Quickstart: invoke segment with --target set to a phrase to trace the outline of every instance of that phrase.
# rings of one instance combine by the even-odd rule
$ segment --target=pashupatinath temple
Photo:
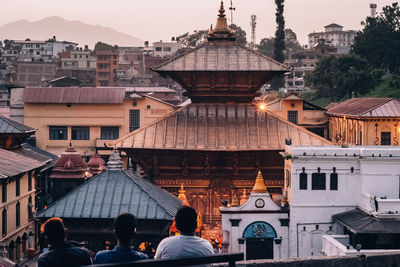
[[[260,170],[266,179],[265,183],[270,194],[278,199],[282,196],[284,183],[284,160],[279,153],[284,151],[286,140],[296,145],[323,145],[331,143],[309,131],[273,114],[267,110],[259,110],[253,102],[258,90],[276,75],[289,71],[288,67],[247,47],[237,44],[234,32],[228,26],[222,1],[215,27],[210,29],[207,41],[189,52],[175,57],[152,69],[161,75],[170,77],[179,83],[186,91],[191,103],[124,137],[109,144],[123,151],[143,168],[148,179],[163,188],[177,195],[182,183],[185,187],[187,197],[190,205],[198,210],[202,216],[204,230],[203,236],[213,238],[221,233],[221,217],[219,209],[223,200],[231,201],[249,193],[254,185],[254,180]]]

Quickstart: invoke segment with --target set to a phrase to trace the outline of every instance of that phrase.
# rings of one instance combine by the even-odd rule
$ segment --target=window
[[[32,172],[28,172],[28,191],[31,191],[32,189]]]
[[[139,128],[140,128],[140,110],[130,110],[129,123],[129,128],[130,132],[131,132]]]
[[[330,190],[338,190],[338,174],[336,173],[331,173],[330,176]]]
[[[89,140],[89,127],[85,126],[72,126],[71,129],[71,139],[74,140]]]
[[[116,61],[113,61],[113,65],[116,65],[117,64]]]
[[[164,46],[163,51],[168,52],[172,51],[171,50],[171,47],[165,47]]]
[[[391,145],[391,133],[389,132],[381,132],[381,145]]]
[[[326,174],[324,173],[313,173],[312,176],[312,190],[325,190],[326,188]]]
[[[5,202],[7,202],[7,184],[4,182],[2,185],[2,200],[3,204]]]
[[[17,202],[16,205],[16,227],[18,228],[20,225],[20,202]]]
[[[20,196],[20,178],[17,178],[15,182],[16,182],[16,195],[17,197]]]
[[[302,190],[307,190],[307,177],[308,179],[307,173],[300,173],[300,185],[299,189]]]
[[[291,123],[297,124],[298,122],[298,112],[296,111],[288,111],[288,121],[293,122]]]
[[[4,207],[2,213],[2,236],[6,236],[7,234],[7,211]]]
[[[157,47],[156,46],[155,51],[160,52],[162,51],[162,47]]]
[[[32,209],[33,205],[32,202],[32,198],[31,195],[28,199],[28,218],[31,219],[32,217]]]
[[[67,140],[67,127],[65,126],[50,126],[49,129],[49,139],[52,140]]]
[[[113,55],[113,59],[116,59],[118,57],[115,55]]]
[[[105,127],[101,127],[101,139],[106,140],[114,140],[119,138],[119,127],[117,126],[109,126]]]

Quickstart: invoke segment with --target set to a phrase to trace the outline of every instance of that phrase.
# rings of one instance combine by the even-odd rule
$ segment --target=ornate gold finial
[[[232,198],[231,207],[237,207],[239,206],[239,202],[235,193],[233,193]]]
[[[180,199],[181,200],[183,205],[186,206],[190,206],[186,197],[185,192],[183,185],[183,184],[182,182],[181,187],[179,191],[178,199]]]
[[[246,190],[247,189],[243,188],[243,193],[240,198],[240,205],[242,205],[247,202],[247,199]]]
[[[261,171],[259,171],[256,179],[255,184],[251,192],[252,193],[267,193],[267,190],[264,181]]]
[[[221,1],[219,12],[219,15],[217,15],[221,18],[224,18],[225,16],[225,11],[223,1]]]

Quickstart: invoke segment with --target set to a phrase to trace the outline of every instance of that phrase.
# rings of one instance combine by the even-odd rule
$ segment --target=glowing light
[[[264,103],[260,103],[259,105],[259,109],[260,111],[264,111],[266,109],[266,105]]]

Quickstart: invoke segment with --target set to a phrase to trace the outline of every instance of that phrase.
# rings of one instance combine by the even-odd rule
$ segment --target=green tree
[[[100,42],[102,41],[100,41],[96,43],[94,49],[96,51],[114,51],[118,50],[118,46],[115,45],[113,46],[106,43]]]
[[[207,40],[207,38],[209,31],[208,29],[204,30],[198,30],[200,31],[195,30],[192,34],[188,32],[177,37],[177,41],[183,45],[185,47],[190,48],[194,48]],[[234,24],[233,24],[229,27],[235,32],[236,38],[236,42],[241,45],[245,45],[247,44],[246,33],[241,27]]]
[[[283,14],[284,8],[284,0],[275,0],[276,6],[276,20],[277,26],[275,34],[274,51],[274,59],[280,62],[284,61],[285,39],[285,22]]]
[[[284,8],[284,0],[275,0],[276,8],[276,14],[275,12],[276,18],[277,28],[276,28],[274,44],[274,59],[282,63],[283,63],[284,59],[285,41],[285,22],[283,14]],[[279,90],[279,88],[283,87],[284,83],[284,81],[283,74],[279,74],[271,80],[270,85],[271,83],[271,88],[274,90]]]
[[[297,53],[303,50],[303,49],[297,40],[297,36],[292,29],[285,29],[285,43],[284,58],[287,59],[292,54]],[[274,57],[275,43],[275,38],[271,37],[269,38],[264,38],[261,40],[259,45],[257,45],[257,49],[260,53],[272,58]]]
[[[307,83],[316,89],[318,97],[328,97],[333,101],[337,101],[346,98],[356,97],[367,93],[374,87],[374,80],[371,74],[370,68],[368,67],[367,60],[357,55],[349,54],[351,55],[345,55],[338,57],[331,56],[322,58],[317,64],[311,75],[307,79]]]
[[[275,38],[269,37],[271,38],[264,38],[261,40],[259,45],[257,45],[257,50],[262,54],[272,58],[274,55],[274,48]]]
[[[356,35],[352,49],[355,54],[365,57],[370,65],[375,68],[381,68],[392,73],[400,73],[400,8],[398,3],[394,3],[390,6],[385,6],[379,16],[375,17],[368,17],[364,23],[365,28]]]

